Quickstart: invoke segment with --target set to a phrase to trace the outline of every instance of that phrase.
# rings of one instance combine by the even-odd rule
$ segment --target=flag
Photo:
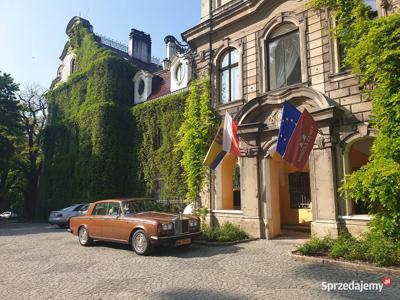
[[[291,137],[287,145],[286,151],[283,156],[284,159],[299,169],[303,169],[303,168],[307,161],[310,153],[312,149],[318,132],[318,128],[316,123],[313,119],[309,112],[305,109],[301,115],[299,119]]]
[[[296,124],[299,119],[301,114],[299,110],[298,110],[288,102],[286,100],[283,105],[283,109],[282,114],[280,128],[278,134],[278,138],[276,150],[282,157],[285,152],[290,139],[295,128]]]
[[[238,126],[237,125],[228,112],[226,112],[225,115],[224,125],[223,140],[223,151],[234,154],[238,157],[240,156],[239,141],[238,143],[237,130]]]
[[[220,126],[219,127],[216,135],[209,149],[203,162],[204,165],[208,166],[213,170],[216,168],[225,156],[227,152],[223,150],[223,141],[224,125],[224,121],[222,121]]]
[[[226,112],[224,120],[223,120],[211,145],[203,162],[204,165],[209,166],[213,170],[217,167],[224,158],[228,152],[239,157],[240,156],[240,152],[237,134],[237,125],[232,118],[229,113]]]

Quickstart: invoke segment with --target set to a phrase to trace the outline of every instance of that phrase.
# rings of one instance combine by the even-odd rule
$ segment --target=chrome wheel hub
[[[146,237],[141,233],[140,233],[135,237],[134,244],[135,250],[140,253],[144,252],[146,247]]]
[[[81,229],[79,232],[79,238],[82,244],[85,244],[87,242],[88,236],[87,231],[85,229]]]

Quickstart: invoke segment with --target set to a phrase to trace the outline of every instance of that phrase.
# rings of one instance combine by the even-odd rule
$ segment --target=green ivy
[[[356,201],[366,201],[370,212],[375,215],[371,224],[373,230],[382,233],[386,236],[400,239],[400,99],[400,13],[395,13],[385,17],[372,18],[370,8],[361,0],[313,0],[312,5],[317,8],[330,7],[337,21],[337,26],[334,32],[346,50],[345,64],[350,67],[355,74],[360,74],[362,90],[372,99],[372,125],[378,129],[378,135],[374,142],[370,162],[357,171],[350,175],[340,190],[342,195],[346,195]]]
[[[102,47],[97,38],[83,26],[76,26],[70,42],[72,49],[76,53],[77,71],[70,76],[67,82],[59,84],[49,92],[46,97],[49,103],[49,123],[45,130],[43,146],[45,158],[43,172],[40,181],[40,201],[37,209],[40,216],[46,216],[49,210],[56,209],[75,202],[88,202],[109,197],[132,196],[134,182],[132,169],[134,165],[133,146],[134,126],[134,121],[130,110],[133,104],[133,88],[132,79],[137,70],[135,66],[121,59],[117,55]]]
[[[183,172],[180,162],[182,158],[182,151],[174,149],[177,142],[177,134],[183,122],[185,105],[188,92],[181,92],[167,97],[137,105],[132,110],[136,126],[135,138],[135,149],[134,151],[136,159],[135,176],[135,190],[142,195],[146,194],[151,196],[155,190],[156,181],[160,179],[162,180],[163,187],[160,195],[162,199],[184,199],[187,189]]]
[[[187,201],[193,201],[197,200],[204,183],[208,170],[202,163],[206,155],[215,134],[215,131],[218,125],[219,119],[216,112],[210,104],[210,87],[208,78],[202,78],[192,82],[190,92],[186,104],[184,115],[184,121],[179,131],[179,142],[176,148],[183,152],[183,157],[181,163],[185,173],[185,178],[188,190],[187,195]]]

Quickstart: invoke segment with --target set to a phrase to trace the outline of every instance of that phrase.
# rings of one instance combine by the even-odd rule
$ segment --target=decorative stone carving
[[[261,148],[258,146],[247,146],[249,147],[241,148],[241,149],[240,153],[241,157],[254,157],[258,156],[261,151]]]
[[[324,149],[325,147],[325,139],[323,134],[322,136],[319,132],[316,139],[316,142],[319,149]]]
[[[369,124],[367,123],[362,123],[357,125],[357,130],[362,137],[367,136],[369,131]]]
[[[279,128],[281,120],[282,110],[278,108],[272,110],[271,114],[267,117],[266,122],[266,126],[267,124],[268,128]]]

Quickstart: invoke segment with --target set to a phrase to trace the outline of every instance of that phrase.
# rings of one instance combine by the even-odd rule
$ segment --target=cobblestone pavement
[[[400,278],[393,276],[394,284],[390,287],[384,287],[382,293],[370,292],[321,291],[321,282],[349,282],[353,281],[381,282],[383,276],[365,272],[303,263],[291,260],[288,255],[288,251],[294,249],[297,243],[304,240],[286,238],[270,241],[261,240],[232,246],[218,247],[193,246],[189,249],[169,249],[157,252],[151,257],[139,257],[127,246],[101,242],[97,242],[93,247],[86,248],[79,245],[76,237],[61,229],[43,224],[0,224],[0,299],[176,299],[372,299],[400,299]]]

